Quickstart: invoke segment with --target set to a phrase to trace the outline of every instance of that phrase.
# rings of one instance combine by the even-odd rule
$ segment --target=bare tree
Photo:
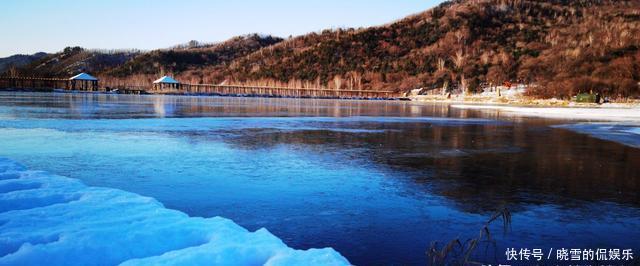
[[[342,77],[340,75],[336,75],[335,77],[334,75],[334,80],[335,90],[340,90],[342,83]]]
[[[437,63],[437,68],[438,72],[444,71],[445,69],[445,60],[441,58],[438,58]]]
[[[464,66],[466,59],[466,57],[463,51],[461,50],[460,50],[455,53],[455,56],[452,57],[452,59],[457,69],[460,70]]]

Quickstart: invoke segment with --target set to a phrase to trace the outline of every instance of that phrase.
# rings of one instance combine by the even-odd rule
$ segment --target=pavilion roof
[[[83,72],[68,79],[71,80],[83,80],[94,81],[98,81],[98,79],[88,74]]]
[[[154,84],[161,83],[175,84],[179,84],[179,82],[173,78],[168,76],[164,76],[158,79],[153,82]]]

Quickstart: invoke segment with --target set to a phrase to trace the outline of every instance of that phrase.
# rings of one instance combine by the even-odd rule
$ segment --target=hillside
[[[156,50],[142,54],[136,57],[122,65],[107,72],[106,74],[118,77],[124,77],[129,75],[144,74],[160,75],[162,73],[180,73],[189,70],[195,70],[205,68],[211,66],[223,66],[238,58],[245,56],[260,49],[280,42],[282,39],[271,36],[263,36],[256,34],[241,36],[233,38],[224,42],[213,44],[203,44],[193,41],[187,44],[167,49]]]
[[[3,58],[0,58],[0,73],[7,71],[27,65],[34,61],[35,61],[40,59],[48,55],[42,52],[30,55],[19,54]]]
[[[67,47],[62,51],[57,53],[46,55],[23,66],[16,69],[17,75],[29,76],[52,77],[69,77],[80,72],[87,72],[99,74],[116,67],[120,66],[140,53],[141,52],[135,50],[127,51],[122,51],[118,50],[112,51],[88,50],[78,47]]]
[[[539,97],[570,97],[580,91],[597,91],[613,97],[640,96],[640,1],[577,0],[532,1],[528,0],[459,0],[446,2],[434,8],[385,25],[367,28],[326,30],[283,40],[277,37],[254,35],[241,36],[218,44],[200,44],[196,42],[171,48],[145,52],[127,52],[101,53],[72,48],[37,61],[19,70],[23,73],[42,75],[67,75],[80,71],[89,71],[108,81],[143,84],[164,74],[174,75],[179,81],[194,83],[233,83],[354,89],[403,91],[419,88],[442,88],[471,92],[507,81],[532,85],[528,92]]]
[[[536,95],[547,97],[555,96],[566,97],[574,94],[578,91],[599,90],[611,95],[638,95],[638,83],[640,76],[640,1],[508,1],[488,0],[447,2],[435,8],[390,24],[372,28],[325,31],[298,37],[240,59],[225,70],[226,77],[239,81],[272,80],[283,82],[294,80],[310,81],[332,87],[353,87],[367,89],[395,89],[404,90],[422,87],[433,88],[445,86],[476,90],[481,83],[500,84],[506,80],[538,84],[531,92]]]

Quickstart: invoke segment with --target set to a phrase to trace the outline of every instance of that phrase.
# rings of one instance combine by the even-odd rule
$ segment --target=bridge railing
[[[0,77],[0,88],[5,88],[28,89],[63,89],[68,88],[69,84],[69,79],[53,78],[29,77]]]
[[[235,95],[269,96],[276,97],[297,97],[302,98],[306,97],[321,98],[394,98],[399,96],[399,93],[392,91],[356,90],[340,90],[317,88],[296,88],[282,87],[260,86],[238,85],[195,84],[180,84],[180,90],[188,93],[199,94]]]

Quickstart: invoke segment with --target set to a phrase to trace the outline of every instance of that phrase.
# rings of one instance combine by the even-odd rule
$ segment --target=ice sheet
[[[640,148],[640,125],[635,124],[605,123],[579,123],[575,124],[568,124],[555,126],[553,127],[568,129],[581,134],[587,134],[593,137],[606,140],[617,142],[621,144],[633,147]]]
[[[331,248],[303,250],[295,250],[285,245],[281,240],[264,229],[250,232],[232,221],[221,217],[205,218],[191,217],[179,211],[168,209],[155,199],[115,189],[86,186],[77,180],[38,171],[31,171],[10,160],[0,158],[0,265],[141,265],[156,264],[179,265],[320,265],[350,265],[347,260]]]

